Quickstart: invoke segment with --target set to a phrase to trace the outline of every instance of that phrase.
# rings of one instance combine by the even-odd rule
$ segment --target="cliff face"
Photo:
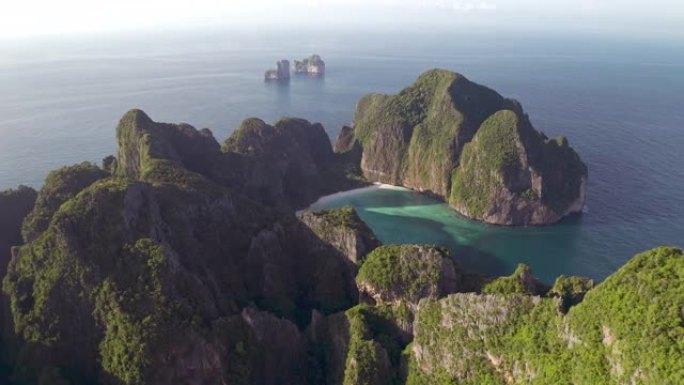
[[[519,104],[513,100],[505,99],[492,90],[472,82],[459,74],[441,70],[432,70],[421,75],[413,85],[392,96],[373,94],[364,97],[358,103],[354,122],[353,137],[363,148],[361,167],[366,178],[373,181],[404,186],[436,195],[446,200],[464,215],[491,223],[508,225],[547,224],[555,222],[565,215],[582,210],[585,201],[587,169],[565,139],[549,140],[533,129]],[[340,149],[350,149],[349,132],[342,130]]]
[[[325,63],[319,55],[314,54],[308,58],[306,58],[301,61],[294,60],[294,72],[298,74],[308,74],[314,76],[320,76],[324,75],[325,71]]]
[[[223,145],[225,167],[217,168],[216,179],[238,188],[246,195],[256,200],[283,210],[291,210],[305,207],[323,195],[359,186],[362,182],[348,175],[347,159],[342,155],[334,154],[329,138],[320,124],[312,124],[305,120],[293,118],[284,118],[272,125],[267,124],[259,119],[246,119],[242,124]],[[231,166],[239,162],[241,166],[237,169]],[[231,174],[226,174],[224,170],[236,170]]]
[[[16,189],[12,189],[4,191],[0,191],[0,275],[4,276],[11,254],[11,246],[20,246],[23,242],[21,234],[21,227],[24,219],[34,207],[37,197],[36,191],[29,187],[24,186],[20,186]]]
[[[572,307],[566,315],[558,311],[560,299],[513,294],[502,295],[455,294],[441,300],[421,302],[414,330],[415,338],[411,350],[409,384],[452,382],[507,384],[561,384],[632,383],[651,384],[676,383],[684,372],[681,349],[676,345],[684,336],[682,329],[664,326],[670,322],[681,323],[681,309],[684,304],[682,285],[670,282],[666,285],[656,277],[681,276],[684,268],[684,255],[680,249],[659,248],[637,256],[624,267],[588,293],[582,302]]]
[[[39,234],[46,230],[54,213],[58,210],[61,205],[73,197],[79,192],[96,181],[107,177],[109,174],[91,163],[86,162],[76,165],[63,167],[48,174],[44,184],[39,193],[35,205],[30,212],[23,223],[22,228],[22,235],[25,241],[29,242],[35,240]]]
[[[469,141],[479,125],[485,118],[506,105],[506,101],[493,91],[469,81],[461,75],[445,71],[434,70],[421,75],[416,83],[393,96],[373,94],[364,97],[358,103],[354,121],[354,136],[363,146],[362,168],[366,177],[379,182],[401,185],[447,197],[449,189],[449,179],[464,144]]]
[[[322,240],[332,245],[347,259],[355,264],[361,264],[368,253],[381,245],[372,231],[358,216],[352,207],[345,207],[344,208],[319,211],[306,211],[301,214],[300,219],[305,224]]]
[[[266,71],[264,76],[266,81],[276,80],[279,81],[286,81],[290,79],[290,64],[288,60],[281,60],[276,63],[277,65],[276,69],[270,69]]]
[[[296,384],[306,375],[304,339],[298,330],[308,322],[314,309],[325,315],[346,309],[358,302],[353,269],[338,256],[339,252],[322,240],[296,218],[260,204],[221,184],[220,170],[222,154],[209,132],[199,132],[188,126],[152,123],[141,111],[132,111],[124,117],[118,131],[119,155],[114,175],[75,185],[73,175],[82,175],[82,170],[54,174],[54,185],[69,186],[60,205],[49,205],[34,238],[15,252],[2,286],[11,301],[15,332],[31,346],[41,346],[43,360],[28,359],[16,367],[34,366],[38,369],[26,373],[29,384],[58,367],[73,383],[95,382],[124,384],[223,383],[275,384],[285,380]],[[54,190],[45,186],[42,197]]]
[[[492,223],[511,225],[538,225],[556,222],[565,216],[582,210],[586,197],[587,169],[564,139],[550,140],[533,129],[526,116],[511,110],[502,110],[495,113],[484,122],[471,142],[464,147],[459,166],[454,170],[449,204],[467,216]]]
[[[387,245],[374,250],[363,264],[356,278],[360,293],[373,303],[381,304],[401,301],[413,307],[417,306],[419,300],[423,298],[438,298],[456,291],[459,285],[460,277],[445,249],[423,245]]]
[[[148,357],[156,357],[166,351],[197,349],[210,343],[200,337],[213,331],[211,325],[238,312],[244,304],[253,303],[277,316],[304,323],[313,307],[327,313],[354,305],[356,297],[352,274],[344,263],[302,225],[293,220],[282,219],[244,199],[208,186],[205,192],[164,183],[157,187],[146,183],[106,179],[91,186],[61,207],[54,216],[48,229],[35,241],[20,248],[10,266],[3,288],[11,299],[16,331],[27,341],[51,344],[54,356],[69,359],[56,365],[77,365],[85,376],[96,376],[99,370],[126,383],[151,382],[169,367],[162,362],[149,362]],[[230,355],[221,357],[216,370],[225,371]],[[236,349],[219,341],[220,349]],[[97,364],[98,356],[102,361],[102,369]]]
[[[459,287],[437,290],[438,271],[444,271],[444,264],[436,263],[436,250],[424,245],[382,246],[368,256],[357,276],[360,291],[371,284],[379,295],[373,305],[361,304],[343,313],[318,318],[312,325],[312,341],[322,348],[321,355],[330,361],[321,377],[329,384],[399,384],[422,385],[439,383],[496,384],[558,384],[635,383],[649,384],[676,383],[684,371],[684,353],[677,345],[684,335],[680,327],[684,298],[681,285],[671,279],[684,273],[684,254],[680,249],[663,247],[636,256],[622,268],[596,287],[590,279],[561,276],[550,290],[535,279],[528,267],[521,264],[511,276],[488,280],[475,292],[458,294]],[[412,257],[385,258],[379,255],[401,255],[402,251]],[[407,270],[400,266],[410,258],[414,259]],[[365,269],[374,270],[372,280]],[[380,284],[393,281],[394,285]]]
[[[13,246],[20,246],[23,242],[21,234],[21,228],[22,222],[32,209],[36,201],[37,195],[36,191],[29,187],[21,186],[17,188],[4,191],[0,191],[0,276],[5,276],[12,255],[11,251]],[[7,371],[5,359],[14,355],[17,347],[17,339],[14,335],[11,308],[9,299],[5,296],[0,296],[0,379]]]
[[[286,212],[305,207],[323,195],[358,186],[365,183],[350,172],[350,162],[345,155],[338,155],[333,153],[331,144],[322,126],[302,119],[284,118],[272,125],[255,118],[246,119],[221,148],[209,129],[197,130],[188,124],[170,124],[154,122],[141,110],[131,110],[122,118],[118,128],[119,150],[116,173],[120,176],[148,181],[170,178],[177,182],[188,183],[201,176],[220,186],[228,187],[258,202]]]
[[[350,208],[302,214],[301,220],[283,208],[301,204],[311,197],[298,197],[304,184],[325,191],[334,182],[323,179],[326,174],[346,179],[356,152],[335,155],[320,126],[292,118],[270,125],[252,118],[220,148],[210,131],[152,121],[141,110],[127,112],[117,130],[118,158],[105,161],[107,172],[89,163],[64,168],[51,173],[39,195],[27,188],[0,194],[0,240],[15,246],[3,282],[2,307],[14,326],[12,334],[6,318],[1,342],[5,352],[18,349],[10,365],[0,365],[0,382],[18,384],[111,384],[115,385],[164,384],[432,384],[436,383],[517,384],[678,383],[684,370],[682,315],[684,296],[684,252],[675,248],[658,248],[637,256],[598,286],[581,277],[560,277],[550,290],[536,280],[524,264],[510,276],[493,279],[462,271],[443,248],[426,245],[379,245],[372,233]],[[513,108],[518,125],[502,125],[517,133],[516,150],[502,145],[504,169],[525,160],[542,175],[547,171],[537,164],[549,154],[526,142],[536,141],[562,149],[566,145],[529,134]],[[463,148],[462,159],[476,144],[491,143],[484,130]],[[19,224],[24,217],[25,240],[19,238]],[[505,177],[502,186],[516,185]]]

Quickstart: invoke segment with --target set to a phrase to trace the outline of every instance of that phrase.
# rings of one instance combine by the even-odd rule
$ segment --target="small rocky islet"
[[[308,75],[314,77],[322,77],[325,73],[325,63],[319,55],[315,54],[300,61],[295,59],[294,63],[293,72],[297,75]],[[289,60],[284,59],[277,61],[275,69],[270,69],[266,71],[264,77],[266,81],[288,81],[291,76],[291,68]]]
[[[472,218],[508,225],[551,223],[583,204],[588,170],[564,138],[550,139],[533,129],[520,105],[451,72],[435,70],[422,75],[417,83],[394,96],[370,95],[359,102],[353,127],[343,129],[334,150],[322,125],[289,117],[270,124],[254,117],[246,120],[221,144],[208,129],[198,130],[187,124],[157,123],[139,109],[125,113],[116,130],[118,152],[98,166],[86,162],[51,172],[39,192],[25,186],[0,193],[0,259],[4,276],[0,308],[1,380],[11,384],[373,384],[679,384],[684,372],[684,282],[684,252],[674,247],[661,247],[639,254],[599,285],[586,278],[560,276],[551,286],[538,281],[525,264],[507,277],[491,277],[461,268],[458,256],[437,245],[383,245],[351,208],[300,212],[320,196],[378,181],[399,184],[434,194]]]

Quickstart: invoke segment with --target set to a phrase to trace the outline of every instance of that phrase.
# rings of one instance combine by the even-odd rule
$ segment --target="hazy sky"
[[[28,36],[170,28],[205,26],[281,26],[286,25],[343,26],[366,25],[425,28],[430,26],[451,27],[474,27],[531,30],[568,31],[586,30],[622,34],[654,34],[684,37],[684,0],[413,0],[183,0],[4,0],[0,13],[0,38],[11,38]]]

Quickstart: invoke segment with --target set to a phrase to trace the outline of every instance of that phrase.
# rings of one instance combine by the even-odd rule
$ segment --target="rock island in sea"
[[[519,102],[503,97],[493,90],[473,82],[455,72],[436,69],[423,73],[414,84],[393,95],[371,94],[363,97],[357,104],[353,127],[344,127],[335,146],[338,151],[362,151],[360,164],[364,177],[371,181],[403,186],[439,197],[466,217],[498,225],[549,225],[568,215],[580,212],[585,204],[588,172],[586,166],[565,137],[549,138],[534,128]]]
[[[286,81],[290,79],[290,64],[288,60],[281,60],[276,63],[277,65],[276,69],[270,69],[266,71],[264,77],[266,81],[274,81],[272,80],[281,81]]]
[[[323,76],[325,73],[325,63],[319,55],[315,54],[307,58],[306,58],[301,61],[295,60],[294,63],[294,74],[307,74],[313,76]]]

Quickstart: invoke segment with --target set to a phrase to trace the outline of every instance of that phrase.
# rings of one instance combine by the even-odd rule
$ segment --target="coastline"
[[[320,206],[330,201],[345,197],[356,195],[362,193],[379,189],[387,189],[403,191],[404,190],[411,190],[404,187],[387,184],[380,183],[375,181],[372,185],[366,186],[349,190],[340,191],[332,194],[326,195],[319,197],[316,201],[312,203],[306,208],[296,211],[296,215],[299,216],[301,212],[308,210],[318,210]]]

